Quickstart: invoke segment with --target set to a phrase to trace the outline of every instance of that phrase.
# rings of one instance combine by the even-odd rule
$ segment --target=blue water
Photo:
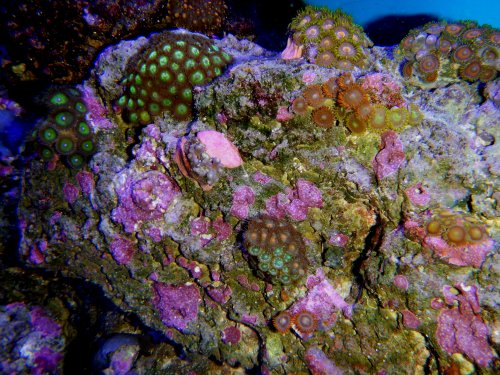
[[[333,9],[339,8],[353,16],[355,22],[366,28],[371,23],[388,16],[399,17],[406,17],[416,15],[426,15],[438,19],[443,19],[448,21],[459,20],[474,20],[481,24],[488,24],[496,28],[500,28],[500,0],[486,0],[476,1],[454,0],[418,0],[414,1],[410,0],[305,0],[306,4],[321,6],[327,6]]]

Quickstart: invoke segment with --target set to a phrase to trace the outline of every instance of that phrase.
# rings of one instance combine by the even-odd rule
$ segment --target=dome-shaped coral
[[[118,100],[118,104],[122,107],[124,120],[132,124],[149,124],[157,117],[168,111],[175,120],[190,120],[192,111],[192,87],[206,84],[221,74],[226,65],[231,61],[231,56],[224,52],[207,38],[198,35],[176,32],[164,32],[151,37],[148,44],[129,62],[127,69],[129,73],[122,83],[125,89],[124,95]]]

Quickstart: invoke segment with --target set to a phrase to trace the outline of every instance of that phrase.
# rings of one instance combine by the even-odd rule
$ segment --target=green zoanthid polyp
[[[36,138],[40,148],[39,154],[43,159],[48,161],[53,159],[56,155],[60,155],[66,164],[73,168],[79,169],[84,165],[87,158],[95,152],[96,148],[92,130],[86,121],[85,116],[88,111],[86,106],[83,100],[81,92],[75,88],[61,88],[54,91],[49,95],[48,104],[49,112],[47,118],[42,121],[37,128],[36,133]]]

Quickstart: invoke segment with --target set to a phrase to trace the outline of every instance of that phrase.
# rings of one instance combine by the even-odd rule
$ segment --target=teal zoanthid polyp
[[[228,53],[222,51],[209,39],[199,35],[179,33],[167,31],[150,37],[149,44],[128,64],[126,77],[122,82],[124,89],[123,94],[116,103],[123,109],[122,115],[125,122],[143,125],[149,124],[164,113],[168,113],[177,121],[190,120],[192,114],[193,86],[205,85],[214,78],[222,74],[223,69],[232,59]]]

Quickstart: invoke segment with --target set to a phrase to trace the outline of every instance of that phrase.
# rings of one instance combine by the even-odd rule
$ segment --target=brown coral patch
[[[362,102],[367,100],[367,95],[359,85],[353,84],[340,92],[338,96],[338,103],[343,107],[347,109],[356,109]]]
[[[272,319],[273,325],[277,331],[283,334],[289,331],[290,328],[292,324],[293,319],[292,315],[288,312],[287,311],[283,311],[277,315]]]
[[[404,37],[400,44],[401,48],[409,50],[410,48],[411,50],[412,45],[415,40],[414,36],[411,35]]]
[[[441,54],[446,55],[452,50],[453,46],[453,42],[449,39],[443,36],[441,36],[438,40],[436,44],[437,49]]]
[[[468,61],[474,56],[474,52],[472,48],[470,46],[466,45],[462,45],[458,47],[453,51],[452,56],[453,60],[458,63],[463,63]]]
[[[329,98],[334,98],[336,97],[338,92],[338,88],[337,79],[332,77],[326,81],[322,84],[322,89],[325,96]]]
[[[317,327],[318,321],[317,317],[312,313],[308,311],[304,310],[305,311],[301,311],[294,315],[293,320],[294,326],[297,331],[302,334],[309,334],[315,331]]]
[[[355,80],[351,73],[344,73],[338,78],[337,82],[339,87],[344,90],[355,83]]]
[[[447,24],[444,29],[445,32],[453,36],[457,36],[458,35],[463,31],[465,27],[463,24],[455,23],[450,23],[452,24]]]
[[[466,30],[462,35],[461,38],[467,40],[471,40],[475,39],[479,37],[483,34],[483,30],[479,28],[474,28]]]
[[[373,106],[372,105],[369,101],[365,100],[356,108],[356,109],[355,113],[357,118],[364,121],[368,119],[370,117],[373,110]]]
[[[487,82],[492,81],[496,78],[497,74],[497,73],[496,69],[490,66],[484,66],[484,64],[481,68],[481,70],[479,78],[481,81],[482,82],[486,83]]]
[[[167,19],[168,22],[178,27],[189,29],[187,30],[209,33],[219,32],[223,25],[228,8],[224,0],[198,1],[200,0],[169,0],[166,5],[169,12]]]
[[[312,119],[315,124],[320,127],[325,128],[331,128],[335,119],[334,113],[327,107],[323,106],[322,106],[312,111]]]
[[[308,113],[308,106],[306,101],[302,96],[298,96],[300,97],[295,98],[292,103],[291,108],[294,114],[301,115]]]
[[[497,46],[500,46],[500,31],[492,31],[490,35],[488,37],[489,42]]]
[[[425,32],[435,35],[439,34],[444,30],[445,26],[440,23],[432,23],[425,26]]]
[[[314,108],[317,108],[323,105],[325,98],[323,94],[322,89],[320,85],[309,85],[303,92],[303,96],[308,104]]]
[[[357,118],[354,114],[350,114],[346,119],[346,125],[349,130],[354,134],[360,134],[365,132],[366,130],[366,122]]]
[[[413,61],[407,61],[403,64],[401,72],[403,77],[408,79],[409,78],[413,75]]]
[[[482,69],[481,63],[479,60],[475,60],[463,66],[459,69],[459,74],[462,79],[469,81],[474,81],[480,78],[480,76]]]
[[[418,69],[421,73],[426,74],[434,73],[438,71],[440,65],[439,60],[439,59],[436,55],[432,54],[427,54],[423,56],[418,60]]]

